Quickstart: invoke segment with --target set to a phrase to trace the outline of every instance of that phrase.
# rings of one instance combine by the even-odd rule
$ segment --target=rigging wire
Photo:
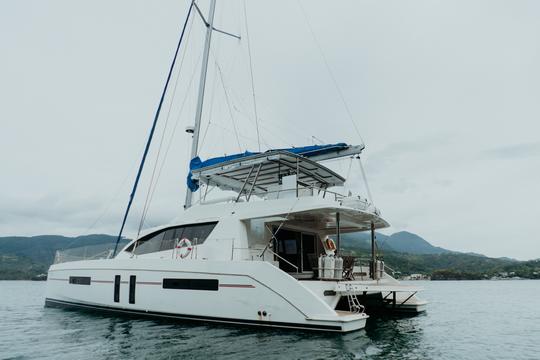
[[[113,194],[109,199],[106,205],[102,209],[100,214],[85,231],[82,232],[82,235],[92,235],[88,233],[96,226],[96,224],[106,215],[114,201],[118,198],[122,189],[126,183],[129,177],[136,166],[136,161],[134,161],[130,169],[126,174],[124,178]],[[58,250],[64,250],[68,249],[77,241],[77,237],[74,237],[68,244],[64,246]]]
[[[345,178],[347,181],[349,178],[350,174],[353,161],[354,157],[351,157],[350,159],[348,168],[346,177]]]
[[[316,141],[318,141],[320,145],[321,144],[326,144],[328,143],[324,141],[317,137],[313,135],[311,136],[313,144],[316,144],[315,140]]]
[[[238,145],[240,153],[242,151],[242,147],[239,138],[238,133],[230,103],[229,97],[228,94],[223,78],[223,76],[220,65],[216,62],[216,64],[225,96],[231,121],[232,123],[235,135]]]
[[[320,53],[326,68],[341,100],[347,113],[350,120],[358,136],[362,143],[364,142],[359,129],[354,119],[351,111],[340,87],[332,71],[326,56],[324,52],[320,43],[317,38],[303,6],[301,0],[297,0],[298,4],[309,29],[309,30]]]
[[[252,91],[254,111],[258,145],[258,151],[261,152],[261,145],[258,121],[257,105],[255,91],[254,79],[253,70],[252,57],[251,52],[250,39],[248,27],[247,12],[246,0],[244,0],[243,4],[244,12],[244,16],[246,32],[248,52],[249,58],[250,74]]]
[[[233,134],[233,130],[232,132],[228,127],[221,125],[217,123],[212,123],[207,126],[211,125],[214,127],[218,128],[225,132],[232,134]],[[256,142],[256,139],[252,137],[247,136],[242,134],[239,134],[239,137],[243,139],[251,141]],[[207,129],[206,132],[208,131]]]
[[[209,128],[212,123],[211,124],[212,115],[214,108],[214,103],[216,91],[217,83],[217,81],[213,81],[212,86],[212,91],[210,99],[210,107],[208,113],[208,123],[206,127],[204,132],[203,137],[199,145],[199,154],[201,153],[203,148],[204,148],[205,141]],[[213,64],[216,65],[216,63]]]
[[[296,124],[293,122],[289,122],[286,128],[281,127],[281,126],[273,121],[272,126],[274,128],[281,129],[284,134],[290,134],[295,135],[299,138],[305,139],[309,142],[311,139],[310,137],[306,137],[305,129],[295,128]],[[250,115],[246,114],[236,106],[234,104],[235,97],[238,103],[244,107],[246,107],[246,100],[238,93],[233,90],[235,89],[230,89],[231,95],[233,99],[233,106],[234,110],[240,114],[248,119],[252,119]],[[285,144],[289,145],[292,147],[294,146],[294,142],[287,141],[283,138],[272,133],[269,128],[264,125],[264,119],[259,118],[259,127],[266,130],[269,133],[277,138]],[[272,109],[266,108],[266,112],[272,112]],[[259,108],[263,107],[264,109],[264,104],[259,104]]]
[[[155,183],[154,187],[153,187],[149,202],[149,207],[152,202],[154,197],[155,192],[165,164],[175,136],[176,131],[182,117],[183,111],[190,93],[190,89],[191,89],[195,75],[197,72],[196,66],[195,66],[191,75],[191,77],[187,87],[186,93],[183,100],[174,126],[168,142],[166,150],[161,163]],[[196,63],[197,65],[201,60],[202,54],[200,54]]]
[[[136,163],[133,163],[133,165],[130,170],[125,176],[121,183],[116,190],[113,195],[108,202],[102,212],[96,219],[84,232],[84,234],[89,234],[89,233],[105,215],[109,210],[112,204],[118,197],[120,193],[127,181],[132,172],[136,165]]]
[[[210,125],[212,124],[210,120],[209,120],[205,129],[201,143],[200,149],[202,149],[205,142],[206,136],[208,132]]]
[[[280,142],[289,147],[293,147],[295,146],[294,143],[290,142],[286,140],[275,132],[269,128],[263,125],[262,121],[260,125],[263,130],[264,130],[269,134],[273,136],[279,140]],[[270,149],[274,147],[274,146],[270,147],[268,148]]]
[[[112,256],[113,258],[116,254],[119,242],[120,242],[125,225],[138,185],[140,178],[154,133],[164,100],[178,54],[189,20],[193,7],[194,2],[192,1],[189,8],[176,49],[168,74],[154,118],[148,139],[146,144],[145,149],[137,174],[125,213]]]
[[[371,204],[374,205],[373,199],[369,186],[364,168],[360,156],[357,156],[358,161],[361,171],[362,175],[365,185],[367,194]]]
[[[264,121],[259,121],[259,127],[264,130],[270,135],[274,137],[287,146],[294,147],[294,143],[287,140],[271,130],[264,125]],[[243,117],[250,120],[251,116],[247,114],[236,106],[235,105],[233,100],[232,108],[234,109],[234,111]],[[279,126],[275,124],[271,125],[277,128],[283,130],[284,133],[290,132],[294,132],[294,129],[284,129]],[[241,98],[233,91],[231,91],[232,95],[235,95],[239,103],[244,104]],[[262,141],[268,148],[272,148],[265,140],[263,136]],[[296,131],[296,135],[298,133],[300,138],[303,135]],[[240,137],[247,137],[240,135]]]
[[[172,107],[173,107],[174,100],[176,93],[180,76],[183,66],[187,51],[184,51],[179,65],[172,94],[170,98],[168,110],[159,145],[158,150],[154,164],[151,177],[148,188],[139,225],[138,231],[137,235],[139,235],[143,226],[150,206],[149,201],[152,189],[154,187],[158,184],[154,182],[155,176],[160,157],[163,144],[169,121]],[[189,42],[191,31],[193,27],[193,16],[191,20],[185,42]]]

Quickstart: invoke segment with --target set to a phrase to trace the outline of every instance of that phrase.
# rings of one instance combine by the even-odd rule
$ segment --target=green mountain
[[[39,275],[47,272],[48,265],[35,262],[28,258],[14,255],[0,254],[0,280],[25,280],[32,279]]]
[[[438,254],[449,253],[452,251],[439,247],[433,246],[427,241],[421,237],[415,234],[403,231],[392,234],[387,241],[389,248],[388,250],[391,250],[399,252],[417,254]]]
[[[116,240],[115,236],[99,234],[74,237],[67,237],[55,235],[47,235],[28,237],[13,236],[7,237],[0,237],[0,280],[9,280],[30,279],[34,278],[40,274],[46,273],[48,268],[53,262],[57,250],[78,249],[91,251],[102,251],[113,247]],[[125,245],[128,240],[123,239],[120,244]]]
[[[56,251],[94,245],[113,244],[117,241],[115,236],[99,234],[74,237],[67,237],[55,235],[45,235],[29,237],[21,237],[17,236],[9,237],[0,237],[0,254],[11,254],[28,258],[35,262],[52,264]]]
[[[461,253],[434,246],[420,236],[407,232],[399,232],[389,236],[377,233],[377,253],[387,266],[396,271],[396,276],[417,273],[425,274],[435,279],[482,279],[494,277],[510,278],[515,277],[540,279],[540,259],[525,262],[506,258],[490,258],[483,255]],[[72,249],[74,253],[79,251],[79,255],[96,250],[102,251],[113,247],[116,240],[115,236],[97,234],[77,237],[69,237],[50,235],[27,237],[0,237],[0,280],[32,279],[45,272],[53,261],[57,250]],[[343,234],[341,241],[341,246],[344,251],[367,259],[370,255],[370,236],[366,233]],[[122,240],[121,246],[125,245],[128,240]]]
[[[436,254],[451,253],[452,251],[439,247],[434,246],[424,239],[417,235],[406,231],[400,231],[389,236],[380,233],[376,233],[376,240],[378,249],[382,251],[388,251],[415,254]],[[370,234],[365,232],[359,233],[351,233],[342,235],[341,245],[348,248],[369,249],[371,245]]]
[[[400,276],[414,274],[422,274],[430,276],[434,280],[488,279],[493,277],[508,278],[517,277],[531,279],[540,279],[540,260],[522,261],[518,261],[513,259],[493,258],[472,254],[456,253],[456,252],[436,254],[414,254],[388,251],[379,255],[381,259],[385,261],[385,265],[396,271],[396,276]],[[365,250],[353,249],[346,249],[353,254],[364,257],[369,257],[369,253]]]
[[[484,255],[475,253],[461,253],[434,246],[418,235],[409,232],[401,231],[388,236],[376,232],[377,253],[387,266],[396,271],[396,276],[420,273],[437,280],[456,279],[483,279],[495,277],[506,278],[516,277],[534,279],[540,279],[540,260],[523,261],[507,258],[490,258]],[[363,258],[369,258],[371,246],[370,233],[352,233],[342,235],[341,246],[344,251]]]

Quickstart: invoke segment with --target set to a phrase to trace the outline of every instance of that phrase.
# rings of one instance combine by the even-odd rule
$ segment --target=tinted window
[[[173,228],[173,229],[166,230],[160,247],[160,251],[167,250],[174,248],[176,241],[179,237],[179,236],[175,234],[182,230],[182,229]]]
[[[198,290],[217,291],[218,289],[219,283],[217,279],[163,279],[163,288],[168,289]]]
[[[137,242],[134,253],[137,254],[144,254],[159,251],[164,234],[164,232],[160,232],[148,238],[142,239]]]
[[[85,285],[90,285],[91,283],[91,278],[89,277],[71,276],[69,278],[69,282],[70,284]]]
[[[135,245],[130,246],[125,250],[138,255],[173,249],[177,241],[183,238],[189,239],[193,245],[203,244],[218,222],[209,223],[186,225],[161,230],[155,233],[149,235],[137,241]]]
[[[204,242],[214,228],[216,224],[203,224],[190,226],[184,228],[181,236],[177,238],[186,238],[190,240],[194,245],[201,244]]]

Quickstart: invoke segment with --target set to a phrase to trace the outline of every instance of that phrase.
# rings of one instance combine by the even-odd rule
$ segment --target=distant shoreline
[[[404,280],[402,281],[415,282],[449,282],[453,281],[466,282],[474,281],[478,282],[483,281],[481,282],[514,281],[536,281],[540,280],[540,279],[533,279],[524,278],[520,279],[449,279],[441,280],[443,279],[431,280]],[[0,279],[0,282],[13,282],[17,281],[34,282],[38,283],[39,282],[46,282],[47,279]]]

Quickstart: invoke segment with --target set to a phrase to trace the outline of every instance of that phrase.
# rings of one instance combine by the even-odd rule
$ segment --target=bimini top
[[[281,177],[298,173],[298,182],[305,186],[315,186],[319,188],[324,188],[342,185],[346,180],[342,177],[316,161],[357,154],[363,150],[364,146],[353,146],[342,143],[329,145],[317,145],[294,148],[269,150],[263,153],[253,152],[247,152],[222,157],[212,158],[202,162],[198,156],[190,162],[190,171],[187,181],[188,187],[193,191],[197,190],[201,182],[211,186],[216,186],[223,190],[232,190],[238,192],[245,190],[246,185],[251,188],[254,194],[266,193],[269,186],[280,184]]]

